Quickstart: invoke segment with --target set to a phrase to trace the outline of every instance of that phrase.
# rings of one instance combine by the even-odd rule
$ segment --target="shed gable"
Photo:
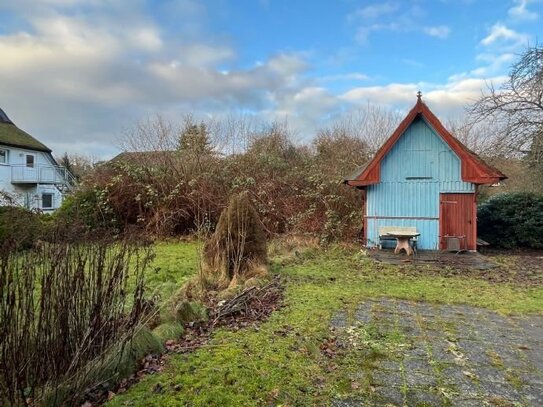
[[[422,101],[419,93],[417,102],[392,135],[376,153],[373,159],[361,168],[349,178],[345,179],[345,183],[351,186],[363,187],[381,182],[381,166],[382,162],[401,137],[408,129],[412,124],[419,120],[423,119],[428,127],[456,154],[460,161],[460,172],[462,181],[477,184],[490,184],[506,178],[506,176],[498,170],[485,163],[482,159],[472,152],[446,130],[439,120]],[[416,162],[417,156],[423,153],[413,153],[412,157]]]
[[[384,157],[381,163],[381,182],[406,182],[411,181],[442,182],[462,182],[461,175],[461,163],[459,158],[449,146],[422,118],[416,118],[409,126],[391,149]]]

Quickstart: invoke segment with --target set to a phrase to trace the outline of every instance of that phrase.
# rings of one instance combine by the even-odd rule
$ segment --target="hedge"
[[[543,248],[543,196],[532,193],[519,192],[515,193],[506,193],[495,195],[478,207],[478,233],[480,237],[495,246],[509,249],[518,248]]]

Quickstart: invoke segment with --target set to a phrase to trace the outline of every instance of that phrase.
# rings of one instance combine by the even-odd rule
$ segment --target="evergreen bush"
[[[498,247],[507,248],[543,248],[543,196],[532,193],[518,192],[499,194],[494,196],[480,205],[478,209],[478,233],[481,238]]]

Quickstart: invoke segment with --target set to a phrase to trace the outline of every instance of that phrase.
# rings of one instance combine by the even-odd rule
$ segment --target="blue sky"
[[[57,154],[67,151],[109,157],[118,151],[116,139],[139,120],[158,113],[174,121],[188,113],[201,117],[220,117],[235,112],[249,113],[259,120],[287,119],[293,130],[307,140],[320,128],[369,102],[403,112],[415,102],[415,92],[420,89],[430,107],[442,118],[461,116],[464,107],[476,98],[489,82],[500,84],[520,51],[542,39],[543,0],[457,0],[379,1],[187,0],[155,1],[135,0],[0,0],[0,105],[15,123],[52,147]]]

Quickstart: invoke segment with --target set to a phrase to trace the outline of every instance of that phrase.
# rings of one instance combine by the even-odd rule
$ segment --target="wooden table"
[[[407,255],[409,256],[413,254],[413,248],[411,247],[410,240],[415,237],[420,236],[420,233],[416,233],[394,232],[388,232],[387,235],[388,236],[396,238],[397,242],[396,249],[395,247],[394,253],[397,254],[403,249],[405,250]]]

